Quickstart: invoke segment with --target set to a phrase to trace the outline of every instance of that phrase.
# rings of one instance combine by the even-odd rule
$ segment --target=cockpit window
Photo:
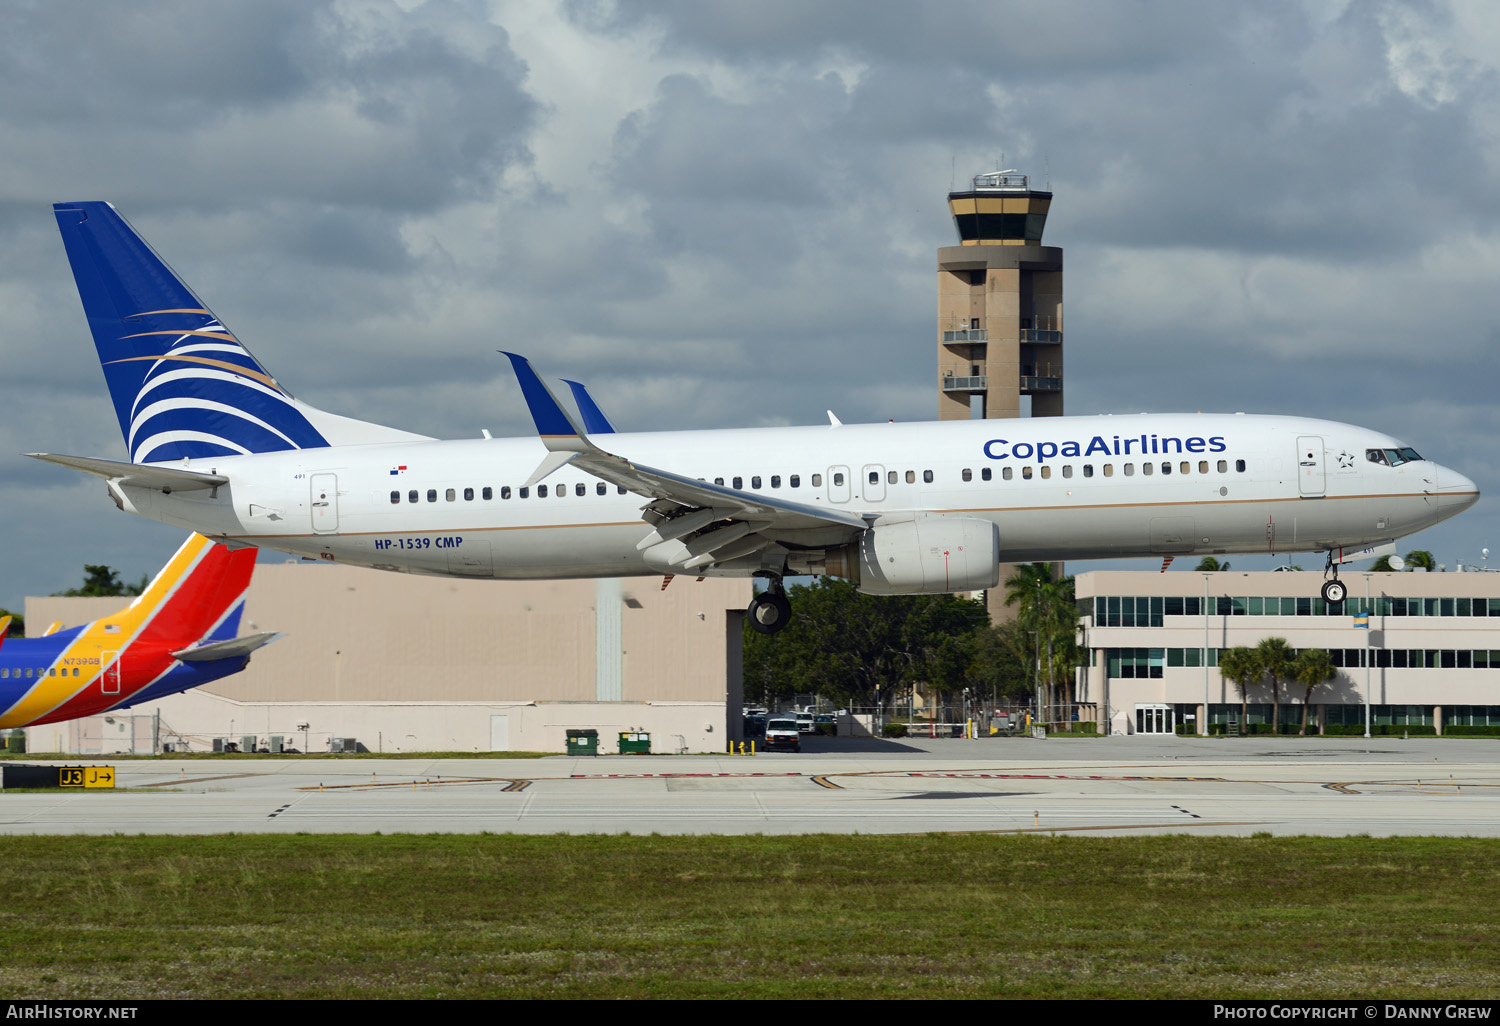
[[[1368,449],[1365,454],[1370,462],[1392,466],[1398,466],[1407,462],[1421,461],[1422,457],[1413,449],[1409,447],[1388,449]]]

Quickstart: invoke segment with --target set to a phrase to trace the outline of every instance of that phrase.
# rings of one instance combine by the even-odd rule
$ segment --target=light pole
[[[1204,672],[1204,679],[1203,692],[1204,696],[1202,713],[1203,721],[1200,725],[1200,735],[1205,737],[1209,736],[1209,705],[1210,689],[1209,656],[1210,623],[1208,613],[1210,582],[1210,575],[1205,572],[1204,577],[1205,586],[1204,609],[1204,618],[1205,642],[1202,661]]]

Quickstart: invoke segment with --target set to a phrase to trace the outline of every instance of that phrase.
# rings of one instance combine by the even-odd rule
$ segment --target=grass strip
[[[1073,998],[1500,998],[1499,841],[1449,838],[1098,838],[973,835],[736,837],[445,835],[0,838],[7,889],[0,921],[0,996],[11,999],[259,998],[792,998],[1068,997]]]

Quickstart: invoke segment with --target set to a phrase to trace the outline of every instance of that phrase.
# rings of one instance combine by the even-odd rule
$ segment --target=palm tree
[[[1272,733],[1280,733],[1279,716],[1280,695],[1279,690],[1281,682],[1290,678],[1295,652],[1282,637],[1266,637],[1258,644],[1256,651],[1263,670],[1271,677],[1273,696],[1273,710]]]
[[[1238,646],[1221,652],[1219,659],[1219,668],[1222,677],[1232,682],[1240,692],[1242,697],[1242,710],[1241,723],[1248,727],[1248,688],[1258,681],[1264,672],[1256,650],[1245,646]]]
[[[1051,706],[1051,695],[1058,667],[1067,667],[1065,679],[1071,681],[1073,667],[1077,661],[1076,629],[1077,615],[1073,577],[1054,578],[1054,564],[1045,561],[1018,565],[1015,572],[1005,582],[1006,592],[1005,605],[1018,607],[1017,623],[1024,629],[1034,633],[1036,661],[1041,662],[1041,652],[1045,649],[1048,654],[1045,685],[1039,668],[1036,681],[1044,709]],[[1064,698],[1071,705],[1071,690]]]
[[[1230,568],[1230,563],[1226,560],[1221,563],[1215,556],[1205,556],[1200,560],[1195,569],[1201,572],[1211,572],[1228,571]]]
[[[1414,550],[1406,554],[1404,561],[1407,567],[1413,570],[1422,569],[1431,572],[1436,570],[1436,563],[1435,558],[1431,552],[1426,550]]]
[[[1303,722],[1299,736],[1306,736],[1309,716],[1311,694],[1316,687],[1336,678],[1337,670],[1333,665],[1329,653],[1321,649],[1314,648],[1300,651],[1297,655],[1291,669],[1291,677],[1305,686]]]

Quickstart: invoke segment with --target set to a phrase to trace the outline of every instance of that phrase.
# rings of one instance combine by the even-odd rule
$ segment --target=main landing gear
[[[755,596],[748,607],[747,614],[750,625],[756,632],[769,635],[777,633],[786,627],[791,618],[791,605],[785,594],[781,576],[772,576],[767,590]]]
[[[1325,580],[1321,590],[1322,598],[1330,605],[1339,605],[1343,603],[1347,595],[1347,586],[1337,578],[1338,570],[1333,557],[1334,552],[1330,551],[1325,569],[1325,578],[1331,571],[1333,575],[1332,579]]]

